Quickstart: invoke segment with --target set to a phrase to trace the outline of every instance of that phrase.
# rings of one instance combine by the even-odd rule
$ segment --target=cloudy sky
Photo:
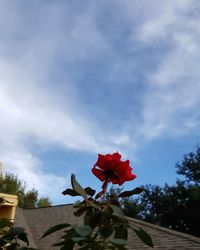
[[[3,170],[16,174],[27,183],[27,188],[35,188],[43,195],[48,195],[55,204],[72,201],[60,194],[64,188],[69,187],[71,172],[75,173],[79,181],[84,185],[91,185],[99,190],[101,183],[89,171],[96,161],[98,153],[111,153],[118,150],[125,159],[130,159],[133,168],[138,177],[134,182],[126,184],[125,189],[148,183],[154,184],[175,183],[177,177],[174,166],[177,161],[181,161],[183,154],[194,150],[200,139],[200,2],[189,0],[149,0],[118,0],[86,1],[76,0],[60,1],[18,0],[11,1],[1,0],[0,6],[0,159],[3,164]]]

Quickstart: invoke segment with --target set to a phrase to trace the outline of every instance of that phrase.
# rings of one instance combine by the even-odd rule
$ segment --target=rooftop
[[[43,239],[41,239],[42,234],[48,229],[52,226],[64,222],[73,224],[77,224],[81,223],[81,218],[73,216],[73,204],[63,205],[32,209],[27,209],[17,208],[16,215],[16,224],[21,226],[25,228],[28,235],[31,247],[40,249],[41,250],[55,250],[60,249],[51,245],[56,242],[62,234],[60,231],[56,233]],[[161,249],[170,250],[177,250],[175,249],[187,250],[200,249],[200,238],[168,229],[158,226],[142,221],[131,218],[129,218],[130,222],[136,225],[141,227],[145,230],[151,235],[154,245],[155,250]],[[151,248],[143,244],[139,238],[131,231],[129,235],[129,242],[128,249],[140,250],[147,249],[151,249]]]

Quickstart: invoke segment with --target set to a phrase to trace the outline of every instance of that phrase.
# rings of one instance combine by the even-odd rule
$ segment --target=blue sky
[[[118,150],[123,156],[124,160],[129,159],[134,170],[138,176],[136,180],[126,184],[125,189],[149,183],[162,185],[166,182],[172,184],[176,182],[175,163],[181,161],[183,154],[193,151],[200,140],[200,29],[200,2],[189,0],[153,1],[113,0],[91,1],[28,1],[30,0],[10,1],[0,1],[0,118],[0,157],[5,171],[13,172],[26,181],[28,189],[36,188],[42,196],[48,195],[54,204],[71,202],[71,199],[61,195],[62,190],[70,186],[70,173],[75,173],[79,181],[84,185],[91,185],[99,190],[102,185],[91,173],[91,168],[97,160],[97,154],[111,153]]]

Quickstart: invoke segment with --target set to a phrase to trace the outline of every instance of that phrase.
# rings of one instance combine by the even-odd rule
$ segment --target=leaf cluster
[[[93,250],[116,249],[122,250],[127,249],[126,247],[128,243],[128,228],[132,229],[139,238],[147,245],[153,247],[152,241],[149,235],[142,229],[129,224],[129,221],[121,209],[117,198],[122,197],[129,197],[144,190],[136,189],[123,192],[117,195],[110,195],[109,199],[105,201],[99,198],[103,195],[101,191],[94,197],[96,191],[89,187],[83,188],[76,180],[75,175],[72,174],[71,181],[72,189],[67,189],[62,193],[65,195],[76,196],[80,196],[84,199],[74,206],[76,210],[74,215],[82,218],[83,222],[81,225],[73,225],[65,223],[57,225],[51,228],[44,233],[43,237],[45,237],[60,230],[63,230],[63,235],[58,243],[54,244],[54,246],[60,246],[60,250],[77,248],[84,250],[89,249]]]
[[[26,232],[25,232],[24,228],[20,227],[14,227],[12,223],[7,219],[2,218],[1,220],[0,218],[0,250],[29,250],[33,249],[28,247],[29,243]]]

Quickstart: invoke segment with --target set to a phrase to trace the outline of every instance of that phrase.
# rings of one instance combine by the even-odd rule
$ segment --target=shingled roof
[[[58,248],[52,246],[53,242],[54,244],[60,236],[60,233],[56,233],[43,239],[41,239],[42,234],[48,229],[52,226],[64,222],[68,223],[77,224],[81,223],[81,219],[73,215],[73,205],[63,205],[32,209],[25,209],[17,208],[15,224],[21,226],[25,228],[28,235],[31,247],[36,248],[40,250],[57,250]],[[130,218],[130,222],[141,227],[148,232],[151,236],[153,240],[155,250],[161,249],[170,250],[175,250],[179,249],[186,250],[200,250],[200,238],[199,238],[175,231],[158,226],[142,221]],[[132,232],[130,232],[129,237],[129,242],[128,249],[132,250],[133,249],[135,250],[152,249],[147,246],[143,244],[137,236]]]

